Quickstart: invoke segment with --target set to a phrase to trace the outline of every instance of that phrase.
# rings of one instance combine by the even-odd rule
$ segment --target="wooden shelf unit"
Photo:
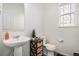
[[[43,40],[41,39],[37,39],[33,40],[30,40],[30,56],[43,56]]]

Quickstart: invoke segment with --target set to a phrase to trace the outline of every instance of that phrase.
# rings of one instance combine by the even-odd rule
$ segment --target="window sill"
[[[78,25],[75,25],[71,26],[58,26],[58,28],[75,28],[79,27]]]

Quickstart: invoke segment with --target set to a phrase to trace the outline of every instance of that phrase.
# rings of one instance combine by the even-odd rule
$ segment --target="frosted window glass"
[[[73,3],[69,4],[61,4],[60,7],[60,22],[59,20],[60,25],[63,25],[66,26],[64,25],[68,26],[69,24],[69,26],[73,24],[74,24],[74,16],[75,8],[75,4]]]
[[[61,16],[60,19],[60,24],[63,24],[63,16]]]
[[[64,24],[69,24],[70,22],[70,15],[64,15]]]
[[[60,9],[60,13],[62,16],[63,12],[63,6],[61,6]]]
[[[70,13],[70,5],[68,4],[69,5],[64,5],[64,14],[69,13]]]
[[[75,4],[71,4],[71,12],[74,12],[75,10]]]
[[[71,23],[74,24],[74,14],[71,14]]]

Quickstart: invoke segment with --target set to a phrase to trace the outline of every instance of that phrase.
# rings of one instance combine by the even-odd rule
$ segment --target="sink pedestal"
[[[14,47],[14,56],[22,56],[22,47]]]
[[[11,38],[7,40],[3,39],[3,42],[5,46],[9,47],[13,47],[14,49],[14,56],[22,56],[23,55],[22,50],[22,46],[24,45],[31,40],[29,37],[21,36],[18,38]]]

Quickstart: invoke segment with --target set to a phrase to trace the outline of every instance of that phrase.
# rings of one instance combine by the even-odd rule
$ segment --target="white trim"
[[[59,28],[79,28],[79,26],[75,25],[71,26],[56,26]]]
[[[66,56],[74,56],[69,54],[68,54],[60,51],[55,51]]]

